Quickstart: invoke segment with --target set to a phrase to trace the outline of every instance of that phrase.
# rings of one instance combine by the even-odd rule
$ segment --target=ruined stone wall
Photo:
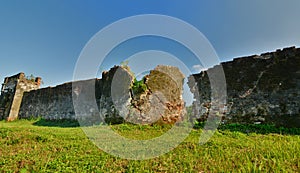
[[[6,81],[6,91],[14,91],[9,94],[1,94],[0,105],[0,113],[4,106],[4,115],[8,116],[9,111],[13,104],[21,104],[20,110],[11,111],[15,114],[19,111],[19,118],[32,118],[41,117],[47,119],[84,119],[84,123],[104,121],[108,123],[120,123],[126,121],[135,123],[150,124],[157,122],[168,123],[173,123],[181,119],[185,114],[185,107],[182,97],[182,84],[184,77],[177,67],[165,66],[158,66],[142,79],[142,81],[136,81],[129,68],[116,66],[106,72],[103,72],[101,79],[94,79],[83,81],[78,81],[73,83],[66,83],[55,87],[51,87],[35,90],[38,83],[32,85],[19,79]],[[229,62],[225,62],[215,67],[189,77],[189,85],[191,90],[194,94],[195,100],[193,104],[194,115],[201,121],[205,120],[209,112],[213,110],[211,100],[211,87],[208,73],[212,75],[215,68],[222,66],[225,73],[227,88],[227,103],[223,108],[225,115],[223,118],[223,123],[260,123],[275,124],[279,126],[294,127],[300,127],[300,50],[293,47],[268,53],[235,59]],[[75,104],[80,108],[76,118],[75,113],[72,96],[75,96]],[[92,106],[96,102],[96,107]],[[17,90],[21,90],[19,94]],[[92,90],[93,92],[86,92]]]
[[[23,97],[23,93],[27,91],[35,90],[39,88],[41,82],[41,78],[38,78],[40,77],[30,79],[26,78],[24,73],[20,73],[18,74],[10,77],[6,77],[3,84],[2,85],[0,101],[0,119],[6,119],[9,121],[11,121],[18,118],[18,115],[20,107]]]
[[[184,76],[177,67],[165,66],[159,66],[152,70],[149,75],[145,76],[142,82],[147,88],[141,92],[137,92],[132,89],[136,84],[137,81],[128,67],[122,67],[116,66],[107,71],[102,73],[102,78],[67,83],[54,87],[50,87],[24,93],[23,99],[19,114],[19,118],[35,118],[39,117],[50,120],[55,120],[64,119],[73,120],[77,119],[84,124],[96,124],[104,121],[107,123],[120,123],[127,121],[134,123],[149,124],[155,123],[158,121],[162,123],[173,123],[182,118],[184,111],[184,104],[182,98],[182,88]],[[74,110],[74,105],[76,106]]]
[[[221,63],[225,73],[227,86],[227,111],[223,121],[225,123],[245,123],[250,124],[255,123],[259,124],[260,123],[275,124],[279,126],[296,127],[300,127],[300,49],[296,49],[295,46],[274,52],[258,55],[254,55],[249,57],[237,58],[232,61]],[[195,112],[200,115],[200,120],[205,121],[210,110],[210,98],[211,90],[208,75],[213,69],[208,69],[208,70],[192,76],[196,81],[196,83],[190,82],[189,84],[191,88],[196,88],[198,89],[193,91],[196,96],[196,100],[193,105]]]
[[[138,93],[133,92],[131,102],[132,109],[130,111],[130,115],[126,119],[131,122],[136,123],[142,124],[163,123],[172,124],[183,119],[185,114],[185,106],[184,102],[182,98],[184,76],[177,67],[166,66],[159,65],[155,69],[151,70],[149,75],[145,76],[142,82],[145,86],[146,89],[142,92]]]
[[[25,92],[23,98],[19,114],[19,118],[33,118],[42,117],[46,119],[74,119],[74,113],[72,99],[72,83],[67,83],[54,87],[43,88],[41,89],[29,92]]]
[[[70,120],[75,120],[79,118],[84,118],[91,122],[96,120],[99,116],[98,108],[101,108],[100,112],[103,114],[104,118],[113,123],[120,123],[123,119],[118,115],[116,115],[116,111],[113,104],[111,95],[111,85],[115,72],[121,67],[115,66],[111,70],[107,72],[103,72],[102,79],[94,79],[65,83],[61,85],[54,87],[50,87],[44,88],[37,90],[24,93],[23,99],[19,114],[19,118],[36,118],[40,117],[44,119],[51,120],[59,120],[63,119]],[[78,106],[83,110],[78,112],[78,117],[76,117],[74,106],[78,100],[79,101]],[[92,105],[95,101],[98,107],[96,108]]]

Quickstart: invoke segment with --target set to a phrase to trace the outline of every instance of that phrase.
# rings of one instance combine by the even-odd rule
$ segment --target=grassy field
[[[169,153],[153,159],[139,161],[137,160],[127,160],[112,156],[102,151],[91,142],[85,135],[80,127],[69,127],[77,124],[63,123],[53,123],[40,120],[21,120],[8,123],[0,120],[0,172],[261,172],[300,172],[300,129],[294,129],[276,128],[272,126],[260,125],[243,126],[241,125],[229,125],[221,127],[209,141],[203,145],[198,145],[201,128],[193,130],[189,137],[176,148]],[[128,125],[130,124],[114,125],[113,129],[124,136],[131,138],[146,138],[158,136],[168,129],[168,127]]]

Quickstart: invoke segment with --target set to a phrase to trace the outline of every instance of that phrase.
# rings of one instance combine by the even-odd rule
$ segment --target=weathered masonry
[[[225,74],[227,86],[227,110],[226,114],[223,118],[223,123],[228,123],[261,124],[259,123],[274,124],[278,126],[296,127],[300,127],[300,48],[290,47],[282,50],[278,49],[277,51],[263,54],[240,58],[237,58],[232,61],[226,62],[220,64],[223,68]],[[192,75],[194,80],[189,80],[189,85],[194,95],[196,100],[193,105],[194,109],[196,115],[200,115],[200,120],[205,121],[209,112],[211,109],[211,91],[209,77],[209,73],[214,70],[212,68],[197,74]]]
[[[59,120],[61,119],[74,120],[79,118],[90,124],[98,122],[99,116],[109,123],[120,123],[125,121],[129,121],[133,123],[147,124],[151,124],[157,121],[164,123],[173,123],[182,118],[184,111],[184,103],[182,99],[182,89],[184,76],[177,67],[159,65],[154,69],[140,81],[137,81],[128,67],[115,66],[108,71],[102,72],[102,79],[93,79],[66,83],[55,87],[50,87],[38,89],[39,83],[39,77],[36,82],[26,81],[23,74],[15,76],[5,79],[11,81],[16,81],[12,79],[18,79],[10,88],[14,89],[3,93],[2,100],[4,105],[6,104],[5,110],[6,114],[2,118],[13,120],[17,118],[35,118],[40,117],[50,120]],[[80,102],[78,106],[81,106],[81,110],[87,110],[75,115],[74,105],[78,99],[83,99],[83,102]],[[93,86],[95,91],[91,93],[86,92],[92,89],[89,87]],[[92,107],[94,101],[96,101],[98,107]],[[12,108],[9,108],[12,103]],[[8,86],[10,83],[4,85]]]
[[[2,86],[0,100],[0,119],[6,119],[10,121],[17,119],[19,114],[19,110],[22,102],[23,97],[23,93],[28,91],[35,90],[39,88],[41,83],[41,78],[39,77],[30,79],[26,78],[24,72],[23,74],[22,72],[18,74],[10,77],[6,77]]]
[[[71,82],[56,86],[39,89],[41,78],[27,79],[23,73],[10,77],[5,78],[0,97],[0,119],[13,120],[17,118],[31,118],[40,117],[51,120],[64,119],[76,119],[72,97],[79,98],[90,97],[83,94],[90,89],[86,84],[93,83],[95,90],[93,96],[99,109],[89,107],[89,103],[80,105],[84,111],[79,117],[95,122],[99,116],[107,122],[112,123],[120,123],[126,121],[134,123],[150,124],[154,122],[173,123],[181,119],[185,113],[185,107],[182,97],[182,86],[184,77],[178,68],[169,66],[159,66],[153,70],[140,81],[137,81],[128,68],[116,66],[107,71],[102,73],[102,78]],[[300,127],[300,48],[291,47],[273,52],[239,58],[229,62],[224,62],[214,67],[200,73],[189,76],[188,83],[191,91],[194,95],[193,111],[198,120],[205,121],[212,108],[211,97],[211,89],[209,75],[216,67],[222,66],[226,77],[227,103],[223,118],[223,123],[242,123],[246,124],[261,123],[290,127]],[[115,78],[115,73],[120,78]]]

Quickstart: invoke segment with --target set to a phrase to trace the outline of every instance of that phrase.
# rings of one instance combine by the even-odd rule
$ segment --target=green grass
[[[109,155],[98,148],[87,138],[80,127],[69,127],[66,122],[53,124],[41,121],[33,120],[21,120],[13,122],[9,122],[0,121],[0,172],[203,172],[294,172],[300,172],[300,142],[299,129],[293,129],[277,128],[265,125],[255,126],[232,125],[222,126],[206,144],[202,145],[198,145],[201,129],[197,129],[193,130],[189,137],[176,148],[169,153],[153,159],[139,161],[123,159]],[[115,131],[120,134],[129,138],[138,139],[147,139],[158,136],[164,133],[170,127],[132,125],[128,124],[121,124],[112,126]]]

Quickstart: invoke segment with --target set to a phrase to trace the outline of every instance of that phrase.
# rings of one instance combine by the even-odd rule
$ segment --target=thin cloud
[[[194,72],[197,73],[198,73],[205,70],[205,68],[199,64],[194,65],[192,67]]]

